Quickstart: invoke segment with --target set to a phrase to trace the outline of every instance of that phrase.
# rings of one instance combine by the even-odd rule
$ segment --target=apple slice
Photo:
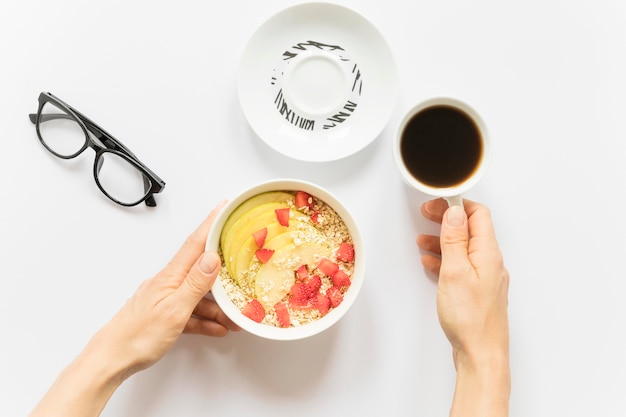
[[[293,195],[287,192],[279,191],[266,192],[256,195],[246,200],[233,211],[226,221],[222,229],[221,241],[220,242],[223,246],[225,236],[233,225],[246,213],[255,207],[272,202],[286,203],[294,198]]]
[[[276,221],[275,210],[286,207],[286,203],[270,202],[253,208],[239,218],[232,226],[225,236],[222,244],[222,252],[226,266],[231,274],[233,273],[231,265],[234,261],[234,257],[239,251],[244,242],[255,232],[271,223]],[[224,231],[221,235],[224,236]]]
[[[251,208],[247,211],[239,216],[237,220],[232,223],[228,228],[223,228],[221,234],[221,244],[225,245],[229,239],[233,236],[235,232],[248,224],[254,218],[259,215],[271,210],[272,212],[277,209],[287,207],[287,203],[283,202],[274,202],[267,202]]]
[[[331,255],[330,247],[311,242],[303,242],[299,245],[293,244],[289,244],[278,249],[274,253],[271,259],[266,263],[260,266],[254,278],[254,288],[256,297],[263,306],[267,309],[272,307],[286,296],[295,282],[295,275],[294,271],[303,264],[309,265],[311,268],[317,265],[321,259]]]
[[[298,238],[303,239],[306,234],[312,237],[320,234],[312,225],[298,221],[292,221],[290,226],[287,228],[281,225],[277,222],[267,225],[267,236],[263,247],[266,248],[276,250],[288,244],[297,243]],[[241,246],[239,252],[235,255],[235,251],[232,251],[233,262],[231,264],[232,271],[231,275],[238,283],[241,286],[247,285],[250,280],[246,279],[247,271],[258,247],[254,239],[251,235]]]
[[[249,236],[242,244],[237,252],[231,250],[231,261],[229,271],[230,276],[241,286],[247,285],[248,280],[245,277],[245,273],[249,266],[258,248],[258,246],[253,236]],[[267,233],[264,246],[272,239],[279,234],[287,230],[287,229],[279,224],[276,221],[265,226]]]

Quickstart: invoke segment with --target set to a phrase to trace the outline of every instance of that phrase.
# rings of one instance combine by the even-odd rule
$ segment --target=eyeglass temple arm
[[[156,207],[157,205],[156,201],[153,194],[152,194],[148,196],[145,201],[146,206],[151,207]]]
[[[41,114],[40,117],[40,121],[42,122],[46,122],[51,120],[60,119],[68,119],[72,120],[72,117],[64,113],[59,113],[61,114]],[[29,118],[33,124],[36,124],[37,120],[37,114],[31,114],[33,113],[29,114]]]

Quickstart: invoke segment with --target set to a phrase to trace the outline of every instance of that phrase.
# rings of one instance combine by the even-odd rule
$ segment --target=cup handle
[[[444,198],[448,203],[449,206],[457,206],[464,207],[463,200],[461,196],[462,195],[455,195],[457,196],[445,197]]]

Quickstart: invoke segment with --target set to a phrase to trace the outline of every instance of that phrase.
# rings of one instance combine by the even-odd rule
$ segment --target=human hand
[[[231,330],[240,330],[221,310],[214,301],[205,298],[217,277],[220,267],[219,257],[214,253],[205,251],[206,240],[214,219],[224,203],[216,207],[204,221],[187,239],[172,260],[154,277],[144,282],[116,315],[95,335],[76,359],[66,367],[31,413],[29,417],[94,417],[99,415],[114,392],[124,380],[133,374],[152,365],[164,356],[183,332],[213,336],[224,336]]]
[[[443,199],[427,201],[422,207],[422,213],[426,218],[442,224],[440,236],[420,235],[417,240],[418,245],[424,252],[422,262],[426,269],[438,275],[437,307],[440,324],[452,347],[455,366],[458,374],[453,410],[463,410],[466,415],[472,415],[471,410],[474,405],[477,415],[485,411],[487,404],[479,402],[494,400],[501,413],[488,415],[507,415],[510,388],[509,363],[508,295],[509,275],[497,242],[489,210],[476,202],[464,200],[465,210],[458,206],[449,207]],[[469,393],[465,384],[473,384],[473,389],[490,386],[490,393],[487,397]]]
[[[204,297],[210,290],[218,274],[220,267],[220,260],[217,254],[205,251],[206,239],[215,218],[224,203],[221,203],[187,239],[172,260],[155,276],[141,284],[136,292],[106,326],[97,333],[92,343],[100,349],[107,347],[116,359],[125,365],[126,377],[155,363],[170,349],[182,333],[199,334],[211,336],[224,336],[231,330],[240,330],[222,311],[215,302]]]

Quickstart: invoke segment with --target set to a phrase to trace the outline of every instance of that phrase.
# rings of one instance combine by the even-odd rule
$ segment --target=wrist
[[[508,348],[486,350],[479,353],[470,354],[458,351],[454,352],[457,375],[454,399],[450,415],[475,416],[507,416],[509,403],[511,381]]]
[[[129,377],[136,372],[138,365],[133,362],[133,355],[130,353],[132,344],[130,340],[123,340],[115,331],[111,331],[114,327],[109,323],[93,336],[77,360],[79,359],[96,372],[101,383],[116,388],[120,385]]]
[[[74,362],[82,369],[89,369],[95,383],[99,384],[102,389],[111,388],[116,389],[130,374],[127,369],[128,367],[119,355],[108,346],[98,340],[98,338],[94,338],[88,344]]]
[[[99,416],[106,404],[115,391],[124,380],[123,371],[92,340],[80,354],[61,372],[57,379],[28,417],[75,417]]]

